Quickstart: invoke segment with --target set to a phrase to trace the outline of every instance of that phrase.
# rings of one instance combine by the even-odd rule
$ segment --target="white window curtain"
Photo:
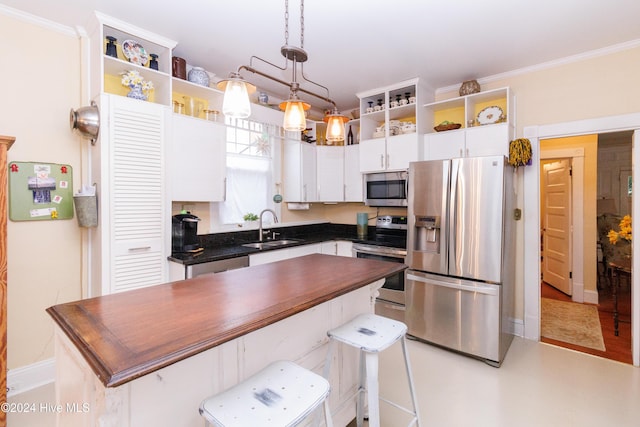
[[[273,185],[271,163],[271,158],[253,157],[231,154],[227,154],[227,200],[220,204],[220,218],[223,224],[238,223],[243,222],[243,216],[248,213],[259,214],[262,210],[267,208],[274,209],[274,203],[271,197]]]
[[[233,224],[244,223],[243,217],[248,213],[258,214],[264,209],[272,209],[279,213],[273,200],[274,188],[274,169],[280,163],[273,161],[279,154],[280,127],[273,125],[246,120],[239,120],[227,119],[227,155],[226,159],[227,169],[227,196],[226,201],[218,204],[217,215],[217,221],[221,228]],[[270,217],[264,221],[271,222],[273,218]]]

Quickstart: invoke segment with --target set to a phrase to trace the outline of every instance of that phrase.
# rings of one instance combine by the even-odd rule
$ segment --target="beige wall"
[[[2,99],[0,106],[0,134],[15,136],[16,140],[8,155],[9,161],[34,161],[69,164],[73,167],[74,192],[81,183],[81,140],[70,132],[69,125],[69,110],[80,106],[80,77],[79,40],[73,34],[54,31],[3,15],[0,10],[0,44]],[[44,310],[54,304],[81,298],[81,233],[75,218],[70,220],[8,222],[8,368],[12,369],[53,357],[53,322]]]

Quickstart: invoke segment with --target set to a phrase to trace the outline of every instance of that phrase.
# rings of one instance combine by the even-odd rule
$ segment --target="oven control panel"
[[[397,229],[407,230],[407,216],[385,215],[387,216],[381,216],[377,218],[376,224],[376,228]]]

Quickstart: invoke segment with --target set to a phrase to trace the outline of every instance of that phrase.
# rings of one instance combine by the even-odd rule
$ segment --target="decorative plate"
[[[477,118],[478,122],[482,125],[488,124],[492,124],[497,122],[501,119],[503,115],[503,111],[500,107],[496,106],[490,106],[485,108],[479,112]]]
[[[122,49],[125,56],[131,63],[142,66],[146,65],[148,60],[148,56],[144,48],[138,42],[131,40],[125,40],[122,44]]]

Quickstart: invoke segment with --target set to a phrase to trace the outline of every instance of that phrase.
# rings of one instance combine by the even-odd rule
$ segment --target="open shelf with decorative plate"
[[[165,105],[171,105],[171,62],[172,50],[176,42],[95,11],[94,16],[88,27],[91,54],[90,58],[91,82],[90,87],[91,97],[94,98],[101,93],[108,93],[125,96],[129,90],[121,84],[122,74],[131,70],[137,71],[145,81],[153,82],[154,89],[149,95],[148,101]],[[116,42],[115,57],[107,54],[107,45],[111,42],[107,37]],[[152,54],[157,62],[157,70],[150,68]],[[128,41],[125,49],[123,45]]]
[[[438,159],[484,155],[503,154],[508,156],[508,149],[509,141],[513,139],[515,134],[515,96],[510,88],[506,87],[430,103],[423,105],[423,118],[428,124],[424,140],[423,159]],[[461,125],[454,130],[452,124]]]

